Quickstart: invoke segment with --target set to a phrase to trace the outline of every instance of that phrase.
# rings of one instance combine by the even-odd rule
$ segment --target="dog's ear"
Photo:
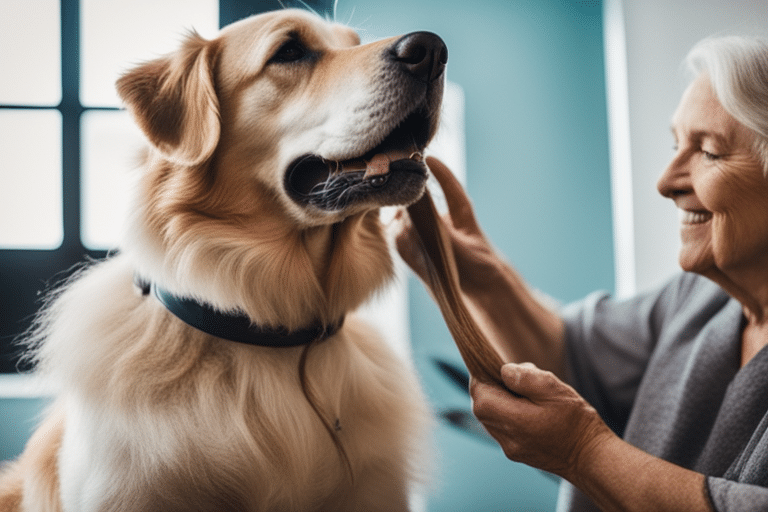
[[[219,105],[214,82],[214,69],[216,54],[216,45],[194,33],[187,38],[180,50],[170,55],[142,64],[123,75],[117,82],[117,91],[152,144],[173,160],[184,165],[200,165],[210,158],[218,143],[220,132]]]

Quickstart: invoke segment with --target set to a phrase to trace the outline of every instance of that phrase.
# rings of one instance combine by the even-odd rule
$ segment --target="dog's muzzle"
[[[387,109],[391,116],[388,123],[395,128],[374,147],[361,154],[343,161],[330,160],[311,154],[301,156],[290,165],[285,176],[286,189],[293,200],[301,205],[324,211],[339,211],[362,201],[381,206],[410,204],[422,195],[426,181],[427,169],[423,159],[423,151],[437,129],[445,70],[448,56],[447,48],[441,37],[429,32],[415,32],[403,36],[392,44],[387,51],[386,58],[389,74],[401,77],[390,85],[401,89],[399,96],[407,107]]]

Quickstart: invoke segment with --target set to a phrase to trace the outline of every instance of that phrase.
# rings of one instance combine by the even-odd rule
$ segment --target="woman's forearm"
[[[562,320],[555,312],[540,301],[515,270],[499,260],[497,267],[484,274],[485,283],[477,287],[464,288],[466,301],[484,333],[506,362],[531,362],[540,368],[551,371],[564,380],[564,325]]]
[[[471,381],[470,390],[473,401],[473,412],[499,444],[508,458],[556,474],[569,481],[591,498],[605,512],[708,512],[712,510],[706,490],[704,476],[648,454],[622,440],[605,424],[596,411],[572,388],[554,376],[528,363],[504,365],[501,374],[504,387],[475,380]]]
[[[636,448],[615,436],[611,436],[606,439],[596,439],[592,447],[580,456],[576,470],[565,477],[592,499],[604,512],[641,512],[651,510],[661,512],[709,512],[713,510],[706,491],[705,476],[652,456]]]

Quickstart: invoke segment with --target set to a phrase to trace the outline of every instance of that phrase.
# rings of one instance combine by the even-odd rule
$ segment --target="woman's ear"
[[[214,83],[214,69],[217,44],[192,33],[178,51],[165,57],[147,62],[127,72],[116,82],[118,93],[151,143],[173,161],[183,165],[192,166],[201,165],[211,157],[218,143],[220,132],[219,105]]]

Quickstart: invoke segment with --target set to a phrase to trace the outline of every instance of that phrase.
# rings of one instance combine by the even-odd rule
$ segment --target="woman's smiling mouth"
[[[680,222],[684,225],[689,225],[702,224],[708,222],[712,217],[712,213],[705,211],[692,211],[680,209],[678,211]]]

